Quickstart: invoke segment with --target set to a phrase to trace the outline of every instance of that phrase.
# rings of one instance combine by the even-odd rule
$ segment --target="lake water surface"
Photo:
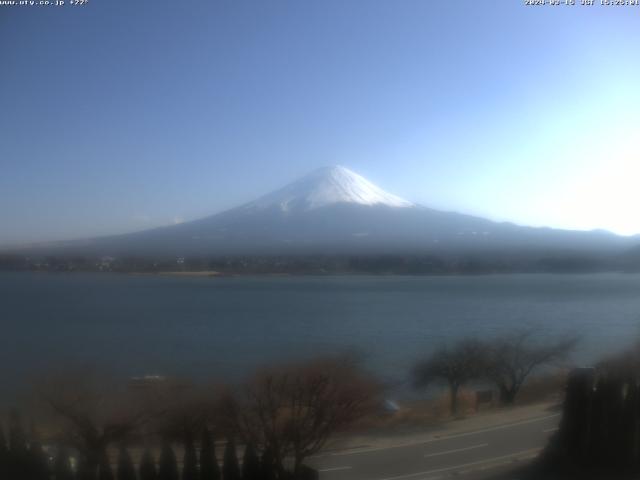
[[[98,364],[127,375],[160,374],[190,374],[201,378],[218,377],[236,378],[265,363],[351,349],[361,351],[368,366],[389,379],[403,380],[415,359],[444,343],[466,335],[487,337],[525,326],[537,327],[542,338],[550,339],[567,332],[580,332],[584,338],[574,358],[584,364],[633,342],[640,332],[640,275],[616,274],[573,275],[515,275],[427,277],[378,276],[180,278],[173,277],[100,274],[0,273],[0,372],[3,388],[60,365]]]

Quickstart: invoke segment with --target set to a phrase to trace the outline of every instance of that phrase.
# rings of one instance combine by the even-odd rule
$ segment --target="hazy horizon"
[[[0,40],[15,47],[5,50],[0,106],[12,115],[1,116],[0,246],[90,237],[136,231],[204,217],[255,199],[325,165],[340,164],[351,168],[385,190],[424,206],[526,225],[582,230],[602,229],[625,235],[640,233],[640,218],[636,215],[639,141],[633,129],[640,119],[640,68],[635,60],[640,42],[639,21],[632,8],[582,7],[527,8],[515,1],[430,3],[413,0],[401,3],[328,1],[304,6],[292,1],[199,4],[185,8],[174,3],[137,4],[116,0],[107,3],[93,2],[81,8],[6,8],[0,17]]]

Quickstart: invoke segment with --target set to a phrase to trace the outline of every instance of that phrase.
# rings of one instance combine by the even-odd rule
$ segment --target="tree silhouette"
[[[426,387],[436,381],[446,383],[449,389],[451,414],[455,415],[458,411],[458,394],[460,387],[472,380],[480,377],[484,373],[485,355],[485,348],[480,342],[470,339],[463,339],[450,348],[445,347],[438,350],[426,359],[416,364],[412,373],[415,387]]]
[[[207,427],[205,426],[203,430],[202,436],[200,456],[200,480],[220,480],[220,471],[217,460],[215,450],[215,444]]]
[[[274,466],[273,470],[278,478],[286,474],[285,466],[289,468],[294,477],[299,475],[299,470],[305,460],[319,451],[333,434],[343,429],[370,412],[378,400],[379,386],[358,367],[357,360],[348,356],[339,355],[321,358],[306,362],[280,366],[261,371],[242,389],[238,390],[227,402],[228,418],[235,422],[235,427],[247,441],[270,450]]]
[[[81,371],[72,376],[69,372],[51,377],[41,388],[41,396],[52,410],[63,422],[65,436],[69,446],[78,452],[78,480],[95,480],[102,453],[113,444],[119,444],[124,441],[158,413],[155,409],[142,404],[131,396],[131,392],[112,382],[92,369],[85,371]]]
[[[497,339],[489,343],[486,349],[486,376],[495,383],[498,388],[501,402],[505,404],[513,404],[520,389],[529,375],[538,367],[565,359],[578,342],[576,337],[565,338],[555,342],[542,344],[534,344],[533,330],[524,330]]]

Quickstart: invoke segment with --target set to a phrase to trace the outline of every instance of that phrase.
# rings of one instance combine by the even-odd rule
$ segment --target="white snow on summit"
[[[309,174],[277,191],[266,195],[244,206],[245,209],[263,209],[275,207],[285,212],[302,211],[307,211],[330,205],[341,203],[347,203],[365,205],[383,205],[391,207],[411,207],[415,204],[385,191],[354,172],[342,166],[321,168]]]

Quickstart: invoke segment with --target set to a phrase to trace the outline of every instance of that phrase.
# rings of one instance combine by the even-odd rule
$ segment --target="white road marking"
[[[319,469],[318,472],[326,472],[339,471],[348,470],[352,468],[353,467],[348,466],[344,466],[342,467],[336,467],[323,469]]]
[[[553,432],[558,430],[558,427],[553,427],[555,428],[551,428],[542,430],[543,433],[548,433]]]
[[[382,447],[375,447],[365,448],[355,451],[348,451],[327,453],[314,456],[314,458],[319,458],[329,456],[342,456],[362,454],[373,452],[416,446],[435,442],[442,441],[499,430],[542,421],[561,416],[562,414],[558,413],[540,417],[520,421],[512,423],[495,426],[469,432],[440,436],[440,437],[417,441],[398,444]]]
[[[429,458],[437,456],[445,455],[469,450],[481,448],[486,447],[490,444],[486,443],[482,443],[484,444],[480,444],[472,446],[461,448],[444,451],[435,453],[429,454],[424,455],[425,458]]]
[[[522,455],[540,451],[540,448],[534,448],[512,454],[495,457],[478,461],[461,464],[455,466],[447,467],[415,473],[383,478],[378,480],[398,480],[405,479],[450,471],[457,470],[468,467],[485,464],[502,460],[507,459],[515,458]]]
[[[454,438],[458,438],[482,433],[504,429],[513,427],[537,422],[560,416],[562,414],[558,413],[542,417],[539,417],[532,419],[525,420],[508,424],[501,425],[478,430],[445,436],[435,439],[429,441],[447,440]]]

